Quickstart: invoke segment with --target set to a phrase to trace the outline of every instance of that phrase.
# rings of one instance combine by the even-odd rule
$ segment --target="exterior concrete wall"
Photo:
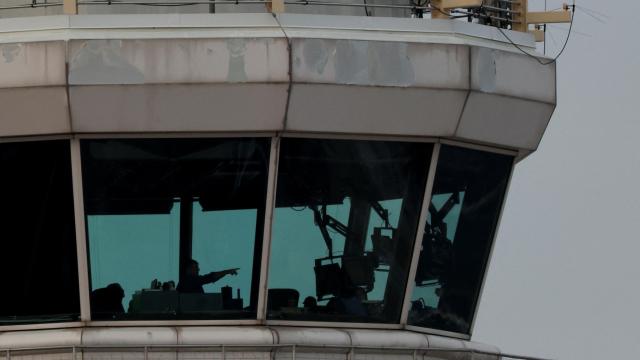
[[[0,138],[43,135],[174,133],[251,133],[260,132],[309,133],[436,138],[459,140],[528,153],[536,148],[555,107],[555,65],[543,67],[496,37],[495,31],[482,26],[415,19],[389,19],[343,18],[327,16],[254,14],[244,16],[230,15],[87,16],[0,20]],[[457,339],[402,330],[329,329],[273,326],[128,326],[99,327],[78,323],[67,329],[8,331],[0,333],[0,349],[15,349],[14,358],[44,359],[139,360],[260,359],[291,359],[295,356],[302,359],[449,359],[497,359],[497,348]],[[515,40],[525,47],[533,43],[514,34]],[[219,344],[236,349],[223,355]],[[144,345],[162,351],[142,352]],[[68,352],[75,346],[81,355]]]
[[[101,16],[54,17],[49,24],[24,21],[22,33],[18,19],[10,19],[1,29],[17,41],[0,44],[0,73],[9,74],[0,78],[0,103],[3,107],[0,136],[95,133],[194,132],[306,132],[354,135],[440,137],[529,152],[536,149],[555,106],[555,65],[543,66],[496,39],[486,26],[413,19],[384,19],[378,26],[368,18],[285,14],[274,19],[270,14],[252,14],[243,19],[239,14],[227,15],[147,15],[140,18]]]

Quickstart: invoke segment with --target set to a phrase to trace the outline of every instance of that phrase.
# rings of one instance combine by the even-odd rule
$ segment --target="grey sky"
[[[473,336],[474,340],[498,345],[504,351],[561,359],[640,359],[640,244],[638,240],[640,229],[640,152],[638,148],[640,133],[640,33],[638,29],[640,2],[630,0],[612,1],[578,0],[573,34],[565,52],[558,62],[558,106],[538,151],[518,165],[512,182]],[[550,55],[555,54],[566,36],[566,25],[555,25],[552,31],[556,44],[550,38],[547,43]],[[585,14],[589,9],[604,13],[603,23]],[[548,0],[548,8],[559,8],[563,1]],[[544,0],[530,0],[531,7],[544,5]]]

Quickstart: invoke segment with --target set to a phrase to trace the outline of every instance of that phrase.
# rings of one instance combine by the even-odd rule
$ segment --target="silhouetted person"
[[[318,312],[318,307],[316,298],[312,297],[313,296],[309,296],[304,299],[303,304],[305,311],[308,312],[314,313]]]
[[[340,278],[339,287],[334,290],[334,298],[331,299],[327,305],[330,310],[339,314],[344,314],[349,315],[360,316],[364,317],[369,315],[363,303],[366,295],[362,289],[354,285],[346,271],[343,268],[339,273]]]
[[[192,259],[187,262],[183,275],[180,280],[176,289],[178,292],[185,293],[198,293],[203,294],[204,292],[203,285],[216,282],[228,274],[237,275],[238,268],[224,270],[217,272],[212,272],[205,275],[199,275],[200,268],[198,262]]]
[[[175,283],[174,281],[167,281],[169,282],[164,282],[162,285],[162,290],[165,291],[171,291],[176,290]]]
[[[124,291],[120,284],[116,283],[111,283],[107,287],[94,290],[91,294],[91,301],[92,311],[97,317],[108,318],[118,314],[124,314],[124,309],[122,304],[122,300],[124,297]]]

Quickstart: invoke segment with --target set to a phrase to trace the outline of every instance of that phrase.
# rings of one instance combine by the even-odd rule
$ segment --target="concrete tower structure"
[[[535,53],[535,39],[541,34],[529,24],[568,20],[569,12],[529,13],[525,2],[442,0],[418,3],[396,0],[300,1],[66,0],[62,2],[13,0],[0,7],[0,189],[0,234],[5,278],[0,315],[0,355],[6,358],[95,360],[120,359],[477,359],[524,358],[501,354],[497,347],[471,342],[473,323],[513,165],[537,149],[556,104],[555,63]]]

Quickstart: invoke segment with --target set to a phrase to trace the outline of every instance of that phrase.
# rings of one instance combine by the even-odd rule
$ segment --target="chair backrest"
[[[298,290],[285,288],[280,289],[276,288],[277,289],[268,289],[268,310],[278,310],[284,307],[297,307],[299,300],[299,294]]]

